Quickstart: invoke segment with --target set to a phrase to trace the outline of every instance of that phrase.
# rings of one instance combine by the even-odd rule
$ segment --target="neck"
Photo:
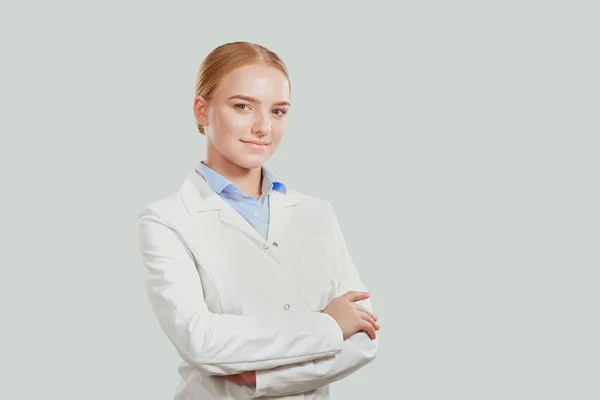
[[[246,194],[258,199],[262,193],[262,168],[256,168],[250,169],[244,168],[230,162],[222,157],[218,158],[212,158],[208,155],[204,164],[226,178],[242,190]]]

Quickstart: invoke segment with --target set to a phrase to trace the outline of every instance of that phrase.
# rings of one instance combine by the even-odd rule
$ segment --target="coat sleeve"
[[[252,398],[267,396],[276,396],[304,392],[312,390],[339,380],[353,373],[375,359],[379,340],[370,338],[367,333],[360,331],[343,342],[341,352],[322,358],[256,372],[256,388],[250,393]],[[367,291],[367,287],[361,280],[357,269],[348,250],[337,218],[330,203],[328,202],[329,213],[332,218],[332,229],[339,256],[340,279],[336,296],[340,296],[350,290]],[[369,299],[357,302],[372,312],[371,301]]]
[[[161,327],[183,360],[210,375],[222,375],[235,374],[246,371],[256,371],[331,356],[340,352],[343,341],[343,334],[336,321],[328,315],[315,312],[288,312],[277,318],[262,319],[253,317],[212,313],[204,300],[203,286],[192,254],[176,232],[153,211],[146,209],[139,214],[137,221],[137,236],[146,277],[145,282],[146,291],[153,311]]]

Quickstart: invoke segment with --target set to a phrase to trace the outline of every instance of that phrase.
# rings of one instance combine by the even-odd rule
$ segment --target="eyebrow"
[[[240,95],[235,95],[230,97],[229,100],[236,99],[244,100],[258,104],[262,104],[260,100],[249,96],[238,94]],[[290,103],[287,101],[280,101],[282,102],[277,102],[272,105],[279,106],[290,106]]]

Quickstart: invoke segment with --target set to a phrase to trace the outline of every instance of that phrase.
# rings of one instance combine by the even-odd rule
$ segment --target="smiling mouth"
[[[248,141],[240,140],[244,143],[252,147],[257,148],[264,148],[268,146],[269,144],[270,143],[256,142],[252,141]]]

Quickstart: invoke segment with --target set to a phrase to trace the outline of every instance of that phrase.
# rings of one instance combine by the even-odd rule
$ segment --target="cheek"
[[[285,121],[278,121],[278,123],[274,124],[272,128],[272,135],[274,140],[278,143],[283,139],[285,132],[286,125]]]
[[[234,130],[247,127],[249,124],[249,117],[234,113],[229,113],[226,118],[225,123],[229,128]]]
[[[249,118],[239,113],[232,109],[225,108],[214,115],[214,128],[220,135],[224,135],[228,136],[235,135],[238,129],[244,128],[248,126],[249,122]]]

